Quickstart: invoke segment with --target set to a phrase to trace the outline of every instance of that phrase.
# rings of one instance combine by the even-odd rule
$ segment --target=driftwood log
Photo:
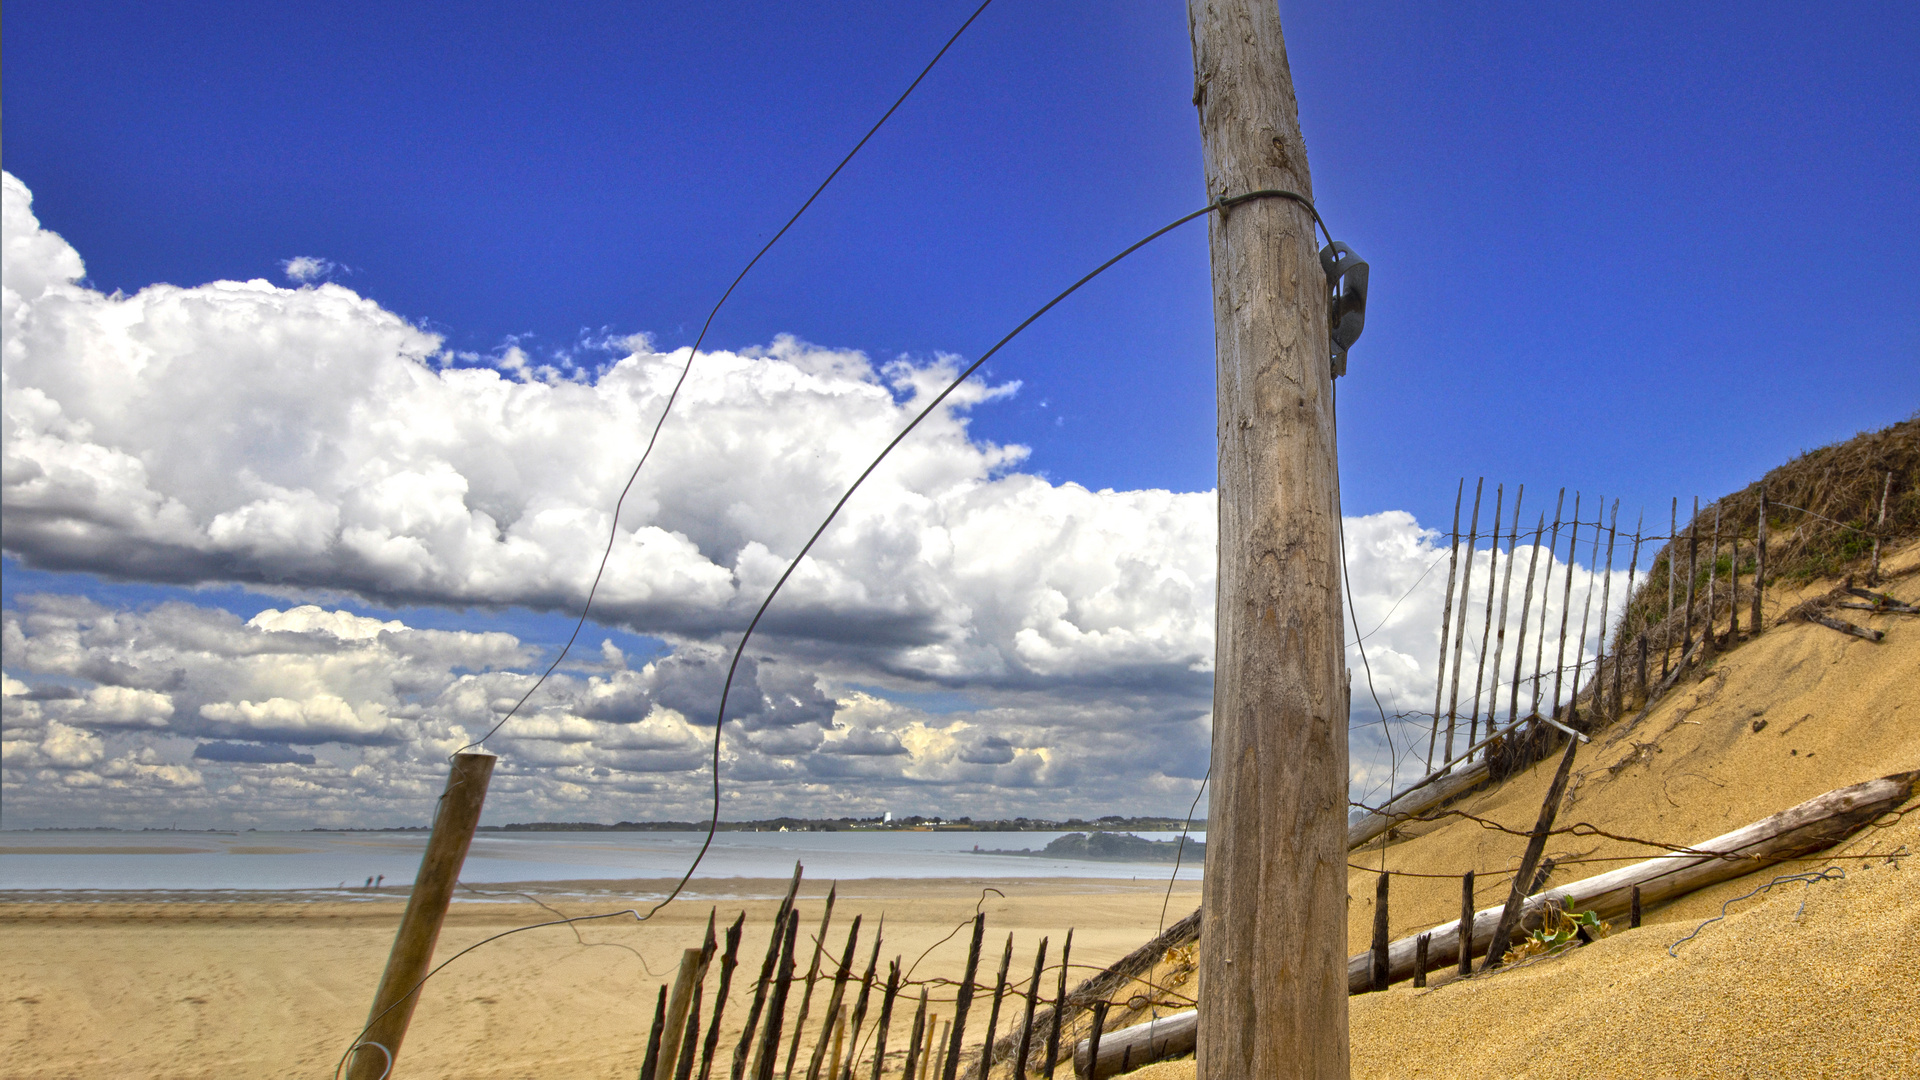
[[[1093,1080],[1118,1074],[1124,1064],[1131,1068],[1193,1052],[1198,1026],[1198,1011],[1190,1009],[1167,1015],[1139,1025],[1104,1033],[1100,1037],[1096,1059],[1090,1063],[1093,1053],[1092,1038],[1080,1040],[1074,1050],[1075,1077]]]
[[[1896,774],[1835,790],[1698,845],[1690,852],[1669,854],[1535,894],[1524,902],[1521,927],[1530,929],[1539,926],[1547,901],[1570,897],[1575,910],[1592,910],[1604,920],[1628,913],[1636,886],[1644,904],[1655,904],[1782,861],[1806,856],[1838,843],[1869,822],[1910,799],[1920,770]],[[1427,962],[1434,969],[1458,962],[1460,919],[1421,931],[1431,937]],[[1393,941],[1388,950],[1389,982],[1412,977],[1419,934]],[[1503,907],[1490,907],[1473,913],[1471,946],[1475,952],[1487,948]],[[1349,957],[1349,992],[1363,993],[1373,986],[1369,951]]]

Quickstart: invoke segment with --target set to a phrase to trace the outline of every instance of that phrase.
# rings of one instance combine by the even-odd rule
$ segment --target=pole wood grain
[[[1202,1019],[1196,1058],[1199,1080],[1348,1076],[1349,1050],[1343,974],[1346,904],[1347,703],[1339,577],[1337,470],[1325,276],[1319,265],[1311,215],[1291,200],[1267,198],[1210,217],[1209,240],[1216,332],[1219,542],[1212,782],[1199,969]],[[1206,188],[1212,198],[1267,188],[1314,197],[1278,11],[1271,0],[1188,0]]]

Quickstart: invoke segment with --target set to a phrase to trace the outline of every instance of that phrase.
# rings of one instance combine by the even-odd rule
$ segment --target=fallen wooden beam
[[[1832,617],[1818,611],[1809,610],[1801,612],[1801,617],[1819,625],[1872,642],[1878,643],[1885,636],[1882,631],[1864,628],[1843,620]]]
[[[1574,910],[1592,910],[1602,919],[1614,919],[1630,911],[1636,886],[1645,905],[1655,904],[1777,863],[1824,850],[1910,798],[1920,770],[1896,774],[1835,790],[1698,845],[1692,852],[1667,854],[1577,882],[1540,891],[1524,901],[1521,928],[1530,929],[1539,926],[1547,900],[1570,898]],[[1459,959],[1460,920],[1454,920],[1392,942],[1388,949],[1388,980],[1394,982],[1413,976],[1419,936],[1428,935],[1427,963],[1430,970],[1454,964]],[[1475,911],[1471,921],[1471,951],[1477,954],[1489,947],[1502,906]],[[1363,993],[1372,987],[1371,951],[1349,957],[1349,993]]]
[[[1487,781],[1490,768],[1483,757],[1480,761],[1458,767],[1458,771],[1410,789],[1376,811],[1369,813],[1349,827],[1348,846],[1350,851],[1366,844],[1409,817],[1420,814]]]
[[[1870,605],[1867,610],[1894,612],[1908,614],[1920,614],[1920,607],[1901,601],[1889,595],[1854,586],[1850,582],[1845,588],[1846,593],[1869,601]],[[1841,604],[1846,607],[1859,607],[1854,604]]]
[[[1125,1068],[1129,1070],[1149,1063],[1190,1053],[1195,1049],[1198,1026],[1198,1011],[1190,1009],[1164,1016],[1143,1024],[1103,1033],[1100,1038],[1096,1060],[1089,1062],[1093,1055],[1090,1038],[1081,1040],[1075,1045],[1074,1066],[1076,1079],[1092,1080],[1117,1075]]]

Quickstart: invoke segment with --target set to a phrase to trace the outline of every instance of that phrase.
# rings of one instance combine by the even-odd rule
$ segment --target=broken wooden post
[[[1670,528],[1665,549],[1665,557],[1667,569],[1666,613],[1662,628],[1662,681],[1669,675],[1669,655],[1672,651],[1672,616],[1675,604],[1678,535],[1677,528],[1677,495],[1670,504]]]
[[[1100,1043],[1110,1004],[1103,998],[1092,1005],[1091,1031],[1089,1036],[1085,1067],[1081,1068],[1076,1060],[1076,1075],[1092,1080],[1098,1060]]]
[[[1629,580],[1619,635],[1623,640],[1626,636],[1627,616],[1631,609],[1637,581],[1637,564],[1641,543],[1641,534],[1644,523],[1644,511],[1635,524],[1634,540],[1629,570]],[[1610,719],[1617,721],[1623,709],[1625,699],[1623,692],[1623,666],[1620,657],[1616,654],[1614,669],[1614,710]],[[1644,690],[1644,632],[1641,647],[1641,689]]]
[[[673,1080],[692,1080],[693,1070],[699,1045],[699,1029],[701,1018],[701,995],[698,986],[691,1002],[682,1042],[676,1065],[673,1071]]]
[[[1009,933],[996,980],[994,992],[979,1060],[977,1080],[987,1080],[991,1068],[998,1020],[1014,947],[1014,935]]]
[[[973,996],[984,929],[985,912],[977,912],[963,977],[957,988],[951,1040],[946,1048],[941,1080],[957,1080],[966,1023]]]
[[[1605,560],[1597,565],[1602,566],[1601,609],[1601,624],[1599,630],[1594,677],[1591,681],[1594,719],[1597,724],[1603,717],[1604,663],[1606,659],[1607,631],[1611,578],[1616,538],[1619,503],[1617,498],[1612,505],[1608,528],[1608,536]],[[1616,686],[1619,659],[1615,656]],[[1594,550],[1598,551],[1598,534],[1596,530]],[[1583,615],[1583,641],[1584,645],[1585,619]],[[1615,704],[1617,712],[1618,701],[1616,693]]]
[[[840,963],[835,970],[827,1008],[829,1019],[827,1026],[823,1028],[806,1076],[806,1080],[818,1080],[828,1033],[839,1023],[846,984],[851,975],[862,920],[862,916],[856,915],[850,927],[847,942]]]
[[[1048,1032],[1045,1063],[1043,1075],[1050,1078],[1057,1065],[1064,1018],[1070,969],[1070,953],[1074,929],[1069,928],[1062,946],[1058,984],[1052,1019]]]
[[[1495,927],[1481,971],[1489,971],[1499,966],[1521,915],[1521,907],[1527,896],[1525,885],[1530,879],[1544,848],[1561,800],[1564,794],[1580,741],[1570,738],[1554,779],[1550,786],[1521,862],[1515,873],[1505,907]],[[1470,928],[1472,920],[1469,912],[1464,925]]]
[[[783,1075],[783,1080],[790,1080],[809,1013],[811,997],[818,978],[823,949],[837,896],[837,882],[830,888],[806,978],[802,997],[795,1021]]]
[[[1460,535],[1458,530],[1465,478],[1461,478],[1457,489],[1450,543],[1449,570],[1443,604],[1439,654],[1436,665],[1435,702],[1426,761],[1428,770],[1433,768],[1433,755],[1437,744],[1441,705],[1444,698],[1446,681],[1444,675],[1451,624],[1451,616],[1458,566]]]
[[[659,989],[659,994],[642,1065],[639,1074],[639,1080],[658,1080],[658,1068],[666,1017],[668,988],[663,984]]]
[[[488,752],[455,754],[445,788],[437,804],[429,838],[364,1029],[356,1039],[348,1074],[350,1080],[376,1080],[393,1072],[422,985],[431,969],[432,957],[463,863],[478,824],[496,757]]]
[[[884,933],[884,919],[876,931],[871,949],[869,962],[861,980],[861,990],[856,1002],[848,1032],[849,1048],[844,1072],[834,1074],[834,1080],[853,1080],[853,1071],[858,1054],[858,1046],[877,972],[877,960]]]
[[[1034,969],[1025,1004],[1025,1016],[1021,1031],[1015,1062],[1015,1074],[1018,1080],[1027,1080],[1036,1007],[1049,939],[1043,937],[1039,942],[1034,961]]]
[[[898,957],[890,963],[888,979],[883,993],[881,1009],[875,1028],[875,1048],[872,1061],[873,1066],[870,1080],[880,1080],[883,1074],[887,1039],[900,979],[900,961]]]
[[[1714,505],[1715,515],[1710,544],[1709,572],[1703,634],[1706,640],[1715,641],[1714,625],[1716,604],[1716,583],[1717,579],[1718,547],[1720,540],[1722,504],[1717,501]]]
[[[803,872],[802,864],[797,863],[786,895],[776,912],[765,956],[746,1022],[735,1050],[731,1073],[732,1080],[743,1080],[752,1051],[758,1026],[775,971],[786,926]]]
[[[927,1024],[928,993],[923,983],[918,1008],[914,1018],[904,1067],[903,1080],[916,1080],[916,1071]]]
[[[737,954],[742,935],[745,916],[744,910],[726,932],[719,979],[712,1018],[702,1048],[698,1080],[710,1080],[712,1062],[717,1049],[725,1006],[728,999],[732,976],[738,962]]]
[[[1388,911],[1390,875],[1383,869],[1377,879],[1373,926],[1372,949],[1374,964],[1375,989],[1383,992],[1387,987],[1387,959],[1386,950],[1390,939]]]
[[[1459,927],[1458,962],[1458,974],[1463,977],[1470,975],[1473,951],[1474,884],[1475,872],[1470,869],[1462,877],[1461,917]]]
[[[1417,943],[1417,956],[1413,984],[1415,988],[1424,988],[1427,984],[1426,972],[1428,968],[1428,959],[1431,934],[1420,934]]]
[[[673,1076],[695,989],[696,980],[704,973],[705,958],[703,948],[684,949],[669,1001],[660,1051],[660,1075],[664,1080]]]
[[[1636,929],[1640,927],[1642,922],[1642,896],[1641,887],[1637,884],[1631,888],[1630,902],[1629,929]]]
[[[778,965],[766,1012],[763,1038],[755,1054],[751,1071],[756,1080],[772,1080],[777,1066],[785,1011],[797,965],[795,956],[799,918],[798,907],[789,911]]]

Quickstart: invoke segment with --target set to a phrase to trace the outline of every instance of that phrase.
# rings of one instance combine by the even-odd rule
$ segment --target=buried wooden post
[[[1197,1079],[1346,1075],[1350,1059],[1344,986],[1345,875],[1328,869],[1344,866],[1348,771],[1348,723],[1338,529],[1340,518],[1327,277],[1313,233],[1312,184],[1278,8],[1271,0],[1188,0],[1189,23],[1207,196],[1216,200],[1281,189],[1298,197],[1250,200],[1209,216],[1208,234],[1216,348],[1218,526],[1211,792],[1198,984],[1201,999]]]
[[[434,950],[454,889],[479,820],[496,757],[488,752],[455,754],[445,789],[439,800],[427,845],[364,1030],[356,1039],[348,1080],[377,1080],[392,1073],[423,983],[429,971]]]
[[[1388,910],[1390,875],[1384,869],[1379,873],[1376,890],[1372,943],[1373,967],[1373,990],[1384,991],[1387,987],[1387,959],[1386,950],[1390,940]]]
[[[1472,971],[1474,907],[1474,870],[1469,870],[1464,875],[1462,881],[1461,916],[1459,923],[1458,973],[1462,976],[1470,975]]]
[[[1630,902],[1629,929],[1636,929],[1641,926],[1642,918],[1642,897],[1640,885],[1634,885],[1631,890]]]
[[[1573,762],[1580,743],[1578,739],[1569,737],[1567,747],[1545,799],[1520,865],[1514,874],[1507,901],[1497,923],[1481,968],[1483,972],[1497,968],[1502,962],[1512,934],[1518,923],[1526,893],[1525,886],[1531,879],[1543,851],[1561,800],[1565,793]],[[1466,925],[1471,926],[1472,912],[1467,912]]]
[[[1096,1068],[1099,1057],[1099,1047],[1110,1005],[1108,1001],[1102,999],[1093,1004],[1088,1056],[1084,1072],[1076,1068],[1076,1074],[1090,1079],[1096,1076]]]
[[[1431,934],[1421,934],[1417,940],[1415,972],[1413,979],[1414,988],[1424,988],[1427,984],[1428,959],[1430,948]]]

